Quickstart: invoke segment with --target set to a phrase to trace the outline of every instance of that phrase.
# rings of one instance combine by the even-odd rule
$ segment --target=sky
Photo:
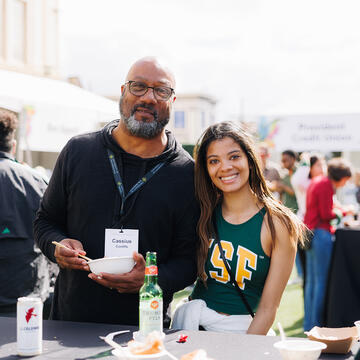
[[[139,58],[150,55],[160,57],[173,71],[177,81],[177,94],[192,93],[208,95],[217,100],[217,120],[221,121],[266,114],[349,113],[360,112],[360,2],[355,0],[178,0],[60,0],[61,71],[63,76],[78,76],[85,88],[102,95],[119,95],[121,85],[131,64]]]

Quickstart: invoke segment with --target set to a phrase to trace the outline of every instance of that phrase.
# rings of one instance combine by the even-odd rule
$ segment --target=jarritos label
[[[159,302],[157,300],[153,300],[152,302],[151,300],[150,307],[155,310],[159,307]]]
[[[153,331],[157,331],[162,332],[163,328],[163,303],[162,298],[154,298],[147,300],[140,300],[140,319],[139,327],[142,334],[146,336],[148,334]]]
[[[151,266],[146,266],[145,271],[145,275],[156,276],[158,275],[158,269],[156,265],[149,265]]]

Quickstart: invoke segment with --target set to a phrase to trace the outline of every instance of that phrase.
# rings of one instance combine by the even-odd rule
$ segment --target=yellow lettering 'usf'
[[[256,254],[245,248],[240,246],[239,245],[237,251],[238,259],[238,263],[237,265],[235,277],[236,277],[236,281],[241,289],[244,290],[245,286],[244,282],[244,278],[250,280],[252,275],[251,271],[247,270],[247,267],[252,268],[250,269],[256,270],[257,266],[257,254]]]
[[[257,266],[257,255],[251,251],[241,246],[238,246],[237,251],[237,262],[235,276],[237,282],[240,288],[244,290],[245,286],[244,279],[251,280],[252,275],[252,271],[248,269],[256,270]],[[222,260],[220,253],[219,248],[216,243],[213,249],[210,259],[212,265],[219,270],[213,271],[209,271],[210,277],[222,283],[226,283],[230,281],[230,277]],[[232,260],[234,253],[233,243],[222,240],[221,243],[225,254],[225,258],[230,261]],[[212,239],[210,243],[210,248],[214,240]]]
[[[209,271],[210,277],[222,283],[227,283],[230,279],[230,278],[220,254],[219,248],[216,243],[214,247],[210,260],[212,265],[220,271]],[[227,241],[221,241],[222,246],[225,254],[225,258],[230,261],[233,257],[234,249],[232,243]],[[214,240],[212,238],[210,246]]]

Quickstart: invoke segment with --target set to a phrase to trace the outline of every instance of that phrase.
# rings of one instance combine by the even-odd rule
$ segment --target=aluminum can
[[[17,353],[21,356],[34,356],[42,353],[43,317],[43,304],[40,298],[30,297],[19,297],[17,303]]]

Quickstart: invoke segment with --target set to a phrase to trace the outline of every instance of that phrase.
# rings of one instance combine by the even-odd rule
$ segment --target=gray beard
[[[160,134],[169,121],[169,116],[159,120],[157,114],[155,114],[155,119],[151,122],[139,121],[135,119],[134,112],[133,110],[130,117],[126,117],[121,109],[122,98],[120,101],[120,112],[121,118],[124,122],[128,131],[129,131],[131,135],[147,139],[151,139],[155,137]]]
[[[127,128],[131,135],[147,139],[151,139],[157,136],[164,128],[169,122],[169,118],[164,118],[161,122],[156,119],[151,122],[145,122],[136,120],[134,114],[127,118],[126,118],[121,111],[121,116]]]

